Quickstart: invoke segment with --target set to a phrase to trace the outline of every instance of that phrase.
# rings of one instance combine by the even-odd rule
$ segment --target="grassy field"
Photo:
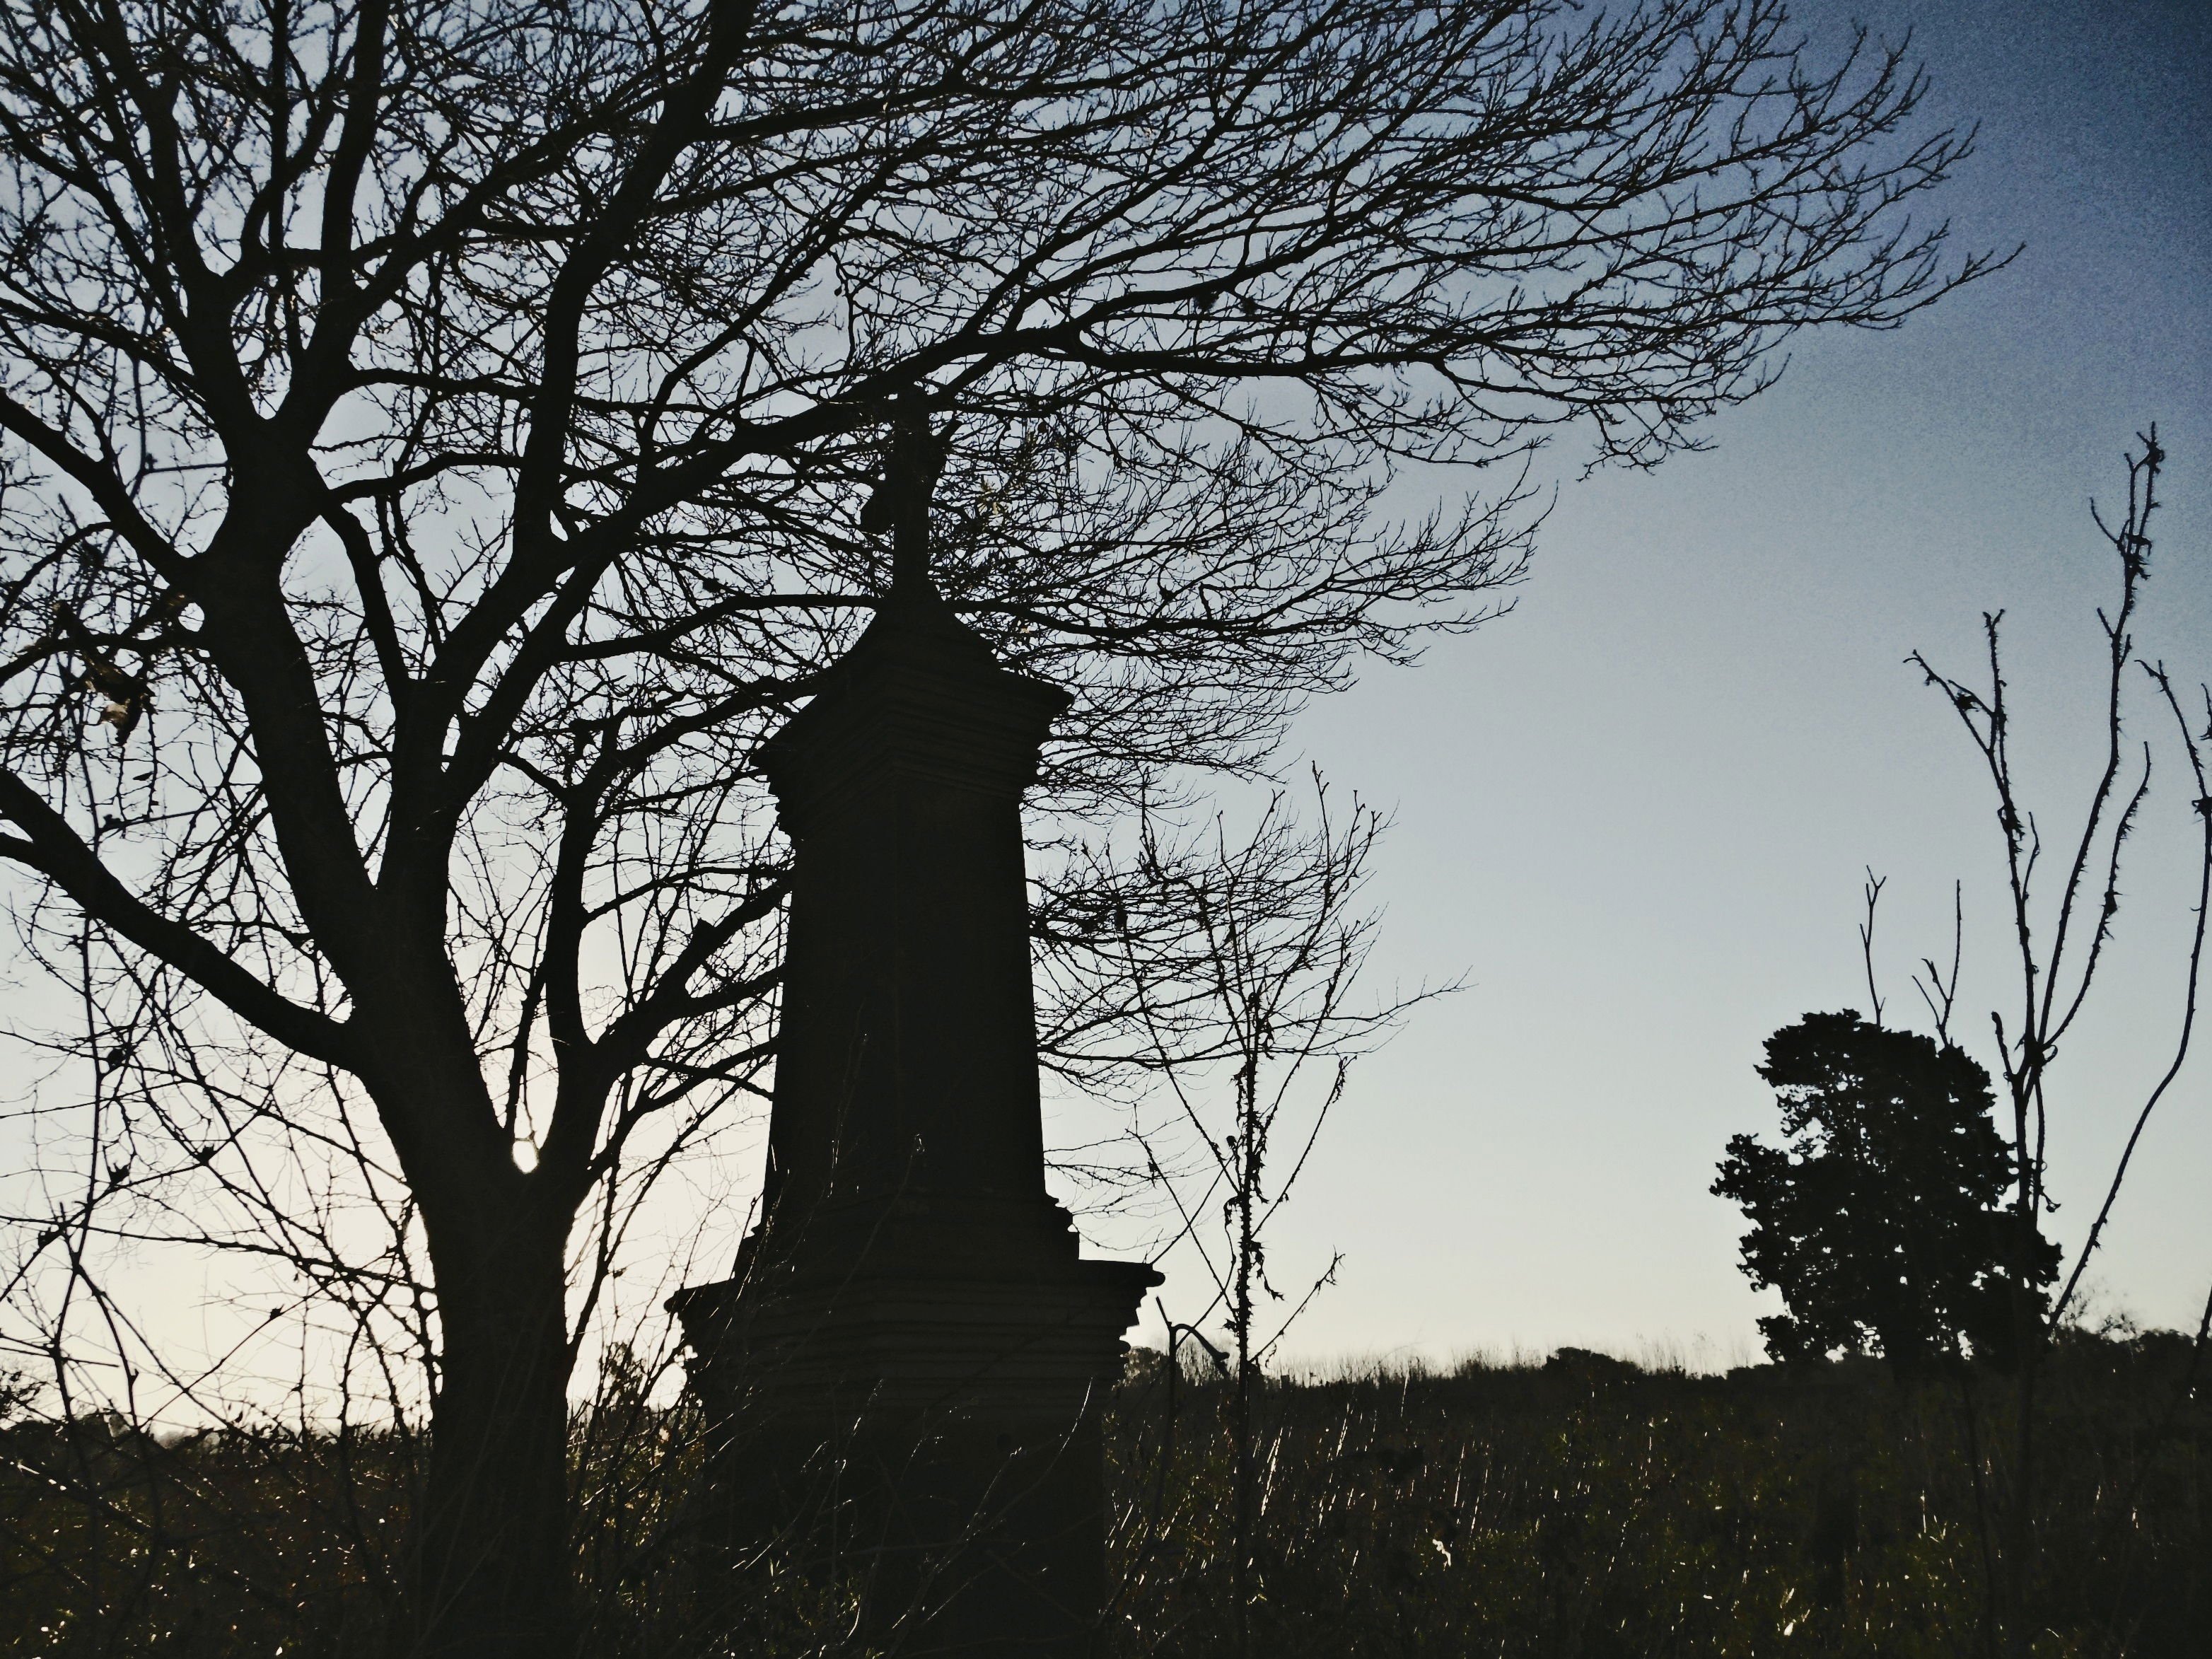
[[[1565,1351],[1544,1364],[1266,1383],[1255,1405],[1257,1480],[1250,1654],[1273,1656],[1483,1655],[1635,1659],[1670,1656],[1970,1656],[1985,1651],[1992,1542],[1983,1524],[2009,1480],[2010,1385],[1990,1376],[1896,1385],[1877,1363],[1690,1376]],[[94,1421],[61,1427],[26,1419],[0,1431],[0,1643],[21,1654],[372,1656],[384,1647],[411,1464],[408,1445],[387,1436],[345,1444],[279,1430],[156,1444]],[[2212,1533],[2207,1533],[2212,1389],[2191,1383],[2189,1344],[2159,1335],[2069,1340],[2046,1370],[2039,1415],[2044,1492],[2032,1592],[2039,1659],[2199,1659],[2212,1649]],[[591,1617],[591,1656],[847,1652],[838,1596],[762,1574],[735,1607],[686,1542],[696,1443],[689,1413],[653,1411],[629,1398],[578,1419],[579,1564]],[[1231,1656],[1226,1387],[1138,1358],[1108,1421],[1116,1598],[1098,1647],[1113,1657]]]
[[[1834,1364],[1802,1375],[1763,1366],[1716,1378],[1651,1372],[1569,1351],[1544,1366],[1269,1386],[1260,1406],[1261,1492],[1251,1651],[1273,1655],[1636,1656],[1956,1656],[1984,1651],[1989,1582],[1981,1516],[2009,1474],[2002,1459],[1985,1459],[1978,1507],[1968,1434],[1986,1450],[2010,1442],[2009,1389],[1996,1378],[1958,1379],[1900,1389],[1877,1362]],[[2035,1587],[2039,1656],[2204,1656],[2212,1648],[2212,1533],[2208,1533],[2206,1389],[2179,1402],[2190,1355],[2178,1339],[2074,1343],[2045,1376],[2042,1541]],[[1221,1583],[1227,1466],[1215,1431],[1221,1387],[1178,1389],[1183,1427],[1164,1482],[1164,1379],[1151,1377],[1124,1394],[1114,1443],[1124,1503],[1121,1652],[1195,1656],[1231,1650]]]

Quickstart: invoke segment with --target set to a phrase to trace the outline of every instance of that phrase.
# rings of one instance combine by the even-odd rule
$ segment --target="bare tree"
[[[2045,849],[2036,816],[2023,799],[2014,763],[2012,717],[2001,650],[2002,611],[1984,614],[1989,675],[1978,686],[1940,673],[1917,652],[1908,659],[1952,704],[1981,758],[1996,804],[2021,1001],[2009,1022],[2001,1010],[1991,1014],[2010,1123],[2013,1174],[2012,1347],[2021,1366],[2011,1485],[2003,1517],[2002,1637],[2008,1652],[2026,1656],[2033,1634],[2027,1604],[2036,1554],[2036,1385],[2040,1359],[2052,1331],[2077,1308],[2086,1271],[2100,1243],[2149,1117],[2171,1090],[2190,1054],[2203,965],[2208,900],[2212,900],[2212,791],[2203,744],[2212,740],[2212,688],[2199,686],[2205,734],[2200,738],[2165,665],[2137,657],[2133,631],[2153,544],[2148,533],[2164,454],[2153,426],[2129,456],[2126,510],[2115,525],[2091,509],[2116,561],[2118,590],[2112,609],[2097,611],[2106,647],[2101,699],[2104,750],[2074,835],[2058,848],[2065,861],[2055,896],[2037,882]],[[2201,829],[2193,920],[2183,971],[2183,999],[2172,1052],[2145,1092],[2091,1225],[2056,1298],[2046,1301],[2031,1264],[2044,1215],[2056,1208],[2048,1192],[2046,1152],[2052,1065],[2089,1002],[2121,905],[2122,857],[2151,790],[2154,745],[2129,737],[2127,684],[2140,672],[2153,688],[2154,712],[2170,718],[2188,775],[2183,787]],[[1956,947],[1948,981],[1927,961],[1929,1009],[1947,1029],[1957,981]]]
[[[782,861],[746,757],[888,589],[873,495],[924,496],[940,586],[1008,657],[1080,690],[1048,772],[1048,804],[1104,819],[1170,767],[1253,768],[1298,699],[1483,615],[1526,550],[1516,490],[1411,524],[1377,516],[1395,468],[1497,462],[1581,421],[1602,461],[1652,465],[1771,379],[1774,346],[1804,325],[1889,326],[1984,268],[1906,216],[1966,148],[1914,119],[1922,85],[1899,52],[1866,42],[1816,64],[1773,0],[1668,0],[1601,16],[1540,1],[1412,9],[1365,0],[1130,7],[1097,1],[840,0],[836,4],[60,0],[0,12],[0,431],[4,431],[0,854],[21,872],[26,949],[82,1000],[39,1122],[50,1186],[27,1201],[16,1305],[62,1373],[97,1345],[132,1392],[160,1366],[98,1272],[106,1243],[151,1237],[255,1255],[349,1311],[298,1356],[302,1382],[352,1355],[403,1418],[417,1386],[384,1374],[378,1332],[409,1334],[428,1357],[429,1453],[408,1571],[424,1650],[556,1653],[570,1643],[564,1399],[585,1315],[611,1282],[631,1172],[666,1171],[768,1063]],[[167,1376],[164,1396],[204,1397],[222,1371]],[[884,464],[897,427],[928,465]]]
[[[1073,1032],[1112,1034],[1128,1047],[1106,1054],[1061,1040],[1060,1048],[1147,1076],[1172,1105],[1169,1129],[1132,1127],[1146,1168],[1173,1209],[1170,1246],[1188,1241],[1212,1284],[1212,1297],[1188,1323],[1170,1323],[1169,1365],[1176,1365],[1178,1333],[1188,1333],[1220,1360],[1229,1381],[1227,1431],[1231,1462],[1229,1605],[1233,1651],[1248,1652],[1259,1530],[1253,1408],[1267,1361],[1340,1264],[1340,1255],[1273,1320],[1264,1317],[1267,1303],[1289,1301],[1269,1276],[1265,1233],[1291,1194],[1346,1088],[1349,1067],[1419,1004],[1456,988],[1449,986],[1380,997],[1354,997],[1380,916],[1358,908],[1384,821],[1356,799],[1340,813],[1316,770],[1312,812],[1304,823],[1284,793],[1272,795],[1248,836],[1233,839],[1221,817],[1197,836],[1177,836],[1150,816],[1140,821],[1127,861],[1097,852],[1077,886],[1086,904],[1111,909],[1095,927],[1103,947],[1077,971],[1091,994],[1062,1005],[1096,1011]],[[1227,1352],[1213,1348],[1199,1328],[1218,1316]],[[1287,1158],[1276,1156],[1278,1132],[1288,1132]],[[1172,1442],[1162,1442],[1163,1480]]]

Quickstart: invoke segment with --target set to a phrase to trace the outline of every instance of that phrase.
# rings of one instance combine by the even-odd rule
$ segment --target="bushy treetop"
[[[1759,1075],[1775,1088],[1789,1148],[1772,1148],[1749,1133],[1733,1137],[1711,1191],[1740,1205],[1753,1224],[1741,1241],[1743,1269],[1757,1287],[1779,1289],[1790,1311],[1759,1321],[1771,1354],[1784,1362],[1817,1358],[1836,1352],[1881,1353],[1904,1373],[1959,1352],[1961,1338],[1978,1355],[2006,1360],[2015,1349],[2010,1285],[2016,1275],[2039,1297],[2056,1273],[2057,1249],[2035,1235],[2013,1262],[2019,1222],[2002,1205],[2014,1176],[2011,1153],[1993,1124],[1991,1082],[1984,1067],[1954,1045],[1868,1022],[1850,1010],[1808,1015],[1768,1038]]]

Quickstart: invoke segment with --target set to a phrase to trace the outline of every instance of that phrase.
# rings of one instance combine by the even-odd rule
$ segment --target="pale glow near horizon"
[[[1802,342],[1780,386],[1710,428],[1714,453],[1674,459],[1656,473],[1565,483],[1516,613],[1307,713],[1296,744],[1340,785],[1395,811],[1374,890],[1389,909],[1374,973],[1407,984],[1468,975],[1467,993],[1420,1011],[1390,1048],[1363,1063],[1304,1185],[1277,1221],[1270,1261],[1285,1288],[1346,1257],[1287,1346],[1296,1355],[1540,1352],[1563,1343],[1733,1364],[1760,1352],[1753,1320],[1779,1304],[1752,1292],[1735,1267],[1739,1214],[1705,1191],[1729,1134],[1776,1130],[1771,1097],[1752,1073],[1765,1035],[1810,1010],[1867,1006],[1856,933],[1863,866],[1887,877],[1875,948],[1891,1023],[1927,1023],[1908,978],[1920,956],[1949,953],[1953,880],[1964,881],[1967,927],[1957,1031],[1990,1065],[1989,1010],[2010,1000],[1998,840],[1978,763],[1951,712],[1901,661],[1915,647],[1966,678],[1979,663],[1981,611],[2004,609],[2023,768],[2053,841],[2068,833],[2099,758],[2097,605],[2112,580],[2087,506],[2124,493],[2121,452],[2154,419],[2170,455],[2138,644],[2189,683],[2212,677],[2211,149],[2205,88],[2212,22],[2184,6],[2018,6],[1977,3],[1856,6],[1878,33],[1912,27],[1946,116],[1982,122],[1981,148],[1946,201],[1964,246],[2029,246],[2014,267],[1893,332]],[[2095,1006],[2056,1069],[2051,1178],[2069,1262],[2136,1108],[2170,1054],[2179,1004],[2194,820],[2169,767],[2134,847],[2116,951]],[[2212,1268],[2212,1062],[2198,1055],[2158,1111],[2091,1279],[2102,1304],[2153,1324],[2195,1326]],[[1171,1316],[1188,1319],[1210,1294],[1185,1261],[1164,1291]],[[1804,8],[1825,28],[1844,12]]]

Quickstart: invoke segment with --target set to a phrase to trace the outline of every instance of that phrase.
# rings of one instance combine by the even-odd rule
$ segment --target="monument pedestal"
[[[788,1564],[860,1589],[869,1635],[903,1654],[1076,1656],[1085,1651],[1103,1598],[1104,1501],[1097,1406],[1121,1370],[1123,1336],[1158,1273],[1146,1263],[1083,1261],[1069,1217],[1044,1189],[1018,800],[1064,692],[1001,670],[975,636],[929,594],[883,614],[816,698],[761,754],[797,853],[764,1214],[731,1280],[682,1291],[674,1304],[695,1356],[690,1377],[712,1425],[711,1481],[732,1547],[742,1554],[776,1541]]]
[[[738,1547],[784,1538],[787,1564],[860,1587],[872,1632],[907,1654],[1082,1655],[1103,1601],[1105,1510],[1097,1408],[1121,1371],[1123,1334],[1157,1273],[1141,1263],[1079,1261],[1071,1231],[1058,1261],[1039,1264],[1030,1250],[1006,1249],[987,1261],[962,1249],[976,1242],[924,1212],[877,1216],[876,1247],[860,1262],[811,1261],[688,1293],[681,1311],[695,1350],[712,1360],[695,1367],[694,1381],[712,1420],[728,1425],[715,1449],[716,1478]]]

